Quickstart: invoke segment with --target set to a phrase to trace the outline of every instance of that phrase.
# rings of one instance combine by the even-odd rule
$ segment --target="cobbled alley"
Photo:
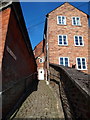
[[[62,107],[59,105],[62,104],[58,102],[56,97],[55,96],[55,95],[51,88],[49,87],[51,86],[46,85],[45,81],[39,81],[38,87],[37,91],[32,92],[27,98],[22,105],[16,115],[14,119],[20,119],[18,118],[26,119],[24,118],[39,119],[51,119],[49,120],[53,119],[62,120],[60,119],[64,117],[62,110]]]

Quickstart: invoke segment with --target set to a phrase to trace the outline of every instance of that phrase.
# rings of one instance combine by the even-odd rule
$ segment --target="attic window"
[[[66,17],[64,16],[57,16],[57,24],[64,25],[66,25]]]
[[[81,25],[80,21],[80,17],[72,17],[72,25],[80,26]]]

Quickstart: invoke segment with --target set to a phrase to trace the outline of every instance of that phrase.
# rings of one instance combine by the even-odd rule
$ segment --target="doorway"
[[[39,69],[38,72],[38,79],[40,80],[44,80],[44,69]]]

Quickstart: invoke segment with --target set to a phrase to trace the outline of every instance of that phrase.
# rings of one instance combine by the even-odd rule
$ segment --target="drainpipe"
[[[46,51],[47,61],[47,65],[46,76],[46,80],[47,86],[49,83],[49,76],[48,78],[49,72],[49,51],[48,38],[48,28],[49,30],[48,23],[48,15],[47,18],[47,36],[46,47]]]

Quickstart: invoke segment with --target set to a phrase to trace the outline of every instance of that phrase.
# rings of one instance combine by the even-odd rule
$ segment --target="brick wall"
[[[23,95],[24,94],[26,90],[31,88],[32,82],[36,80],[34,74],[36,71],[37,73],[37,68],[32,50],[32,48],[29,49],[32,51],[29,51],[25,42],[26,42],[22,32],[15,13],[13,10],[13,9],[9,8],[2,11],[3,16],[2,17],[2,29],[4,33],[3,34],[3,42],[4,50],[2,62],[2,91],[5,91],[3,92],[2,101],[2,113],[4,118],[11,110],[12,110],[14,106]],[[9,17],[5,17],[8,15],[9,12]],[[1,50],[0,52],[1,54]],[[30,76],[31,75],[33,76]]]
[[[44,68],[44,62],[42,63],[40,63],[40,58],[43,58],[43,61],[45,59],[43,50],[44,44],[44,40],[43,40],[35,47],[34,52],[34,54],[36,59],[37,67],[37,69]]]
[[[5,42],[7,30],[9,20],[10,14],[11,9],[9,8],[8,7],[5,11],[1,12],[0,13],[0,93],[2,90],[2,68],[1,70],[2,65],[3,51],[4,53]],[[0,102],[1,100],[0,105],[0,118],[2,118],[2,99],[0,96]]]
[[[4,49],[6,36],[8,25],[10,14],[11,9],[9,8],[8,8],[2,12],[0,12],[0,65],[1,65],[3,53]]]
[[[88,19],[86,14],[79,10],[74,7],[68,3],[66,3],[64,4],[51,12],[48,15],[48,41],[47,39],[49,46],[49,62],[52,63],[59,64],[59,57],[69,57],[70,61],[70,67],[74,64],[76,64],[76,57],[84,57],[86,58],[87,66],[88,64]],[[59,46],[58,43],[58,36],[59,34],[63,35],[67,35],[68,37],[68,46]],[[74,43],[74,35],[79,35],[83,36],[84,41],[84,45],[83,47],[75,46]],[[57,16],[60,16],[58,15],[66,16],[66,25],[58,25],[57,22]],[[72,23],[72,18],[70,18],[74,16],[79,17],[80,17],[81,21],[81,26],[73,26]],[[85,71],[83,72],[87,72],[89,71]]]

